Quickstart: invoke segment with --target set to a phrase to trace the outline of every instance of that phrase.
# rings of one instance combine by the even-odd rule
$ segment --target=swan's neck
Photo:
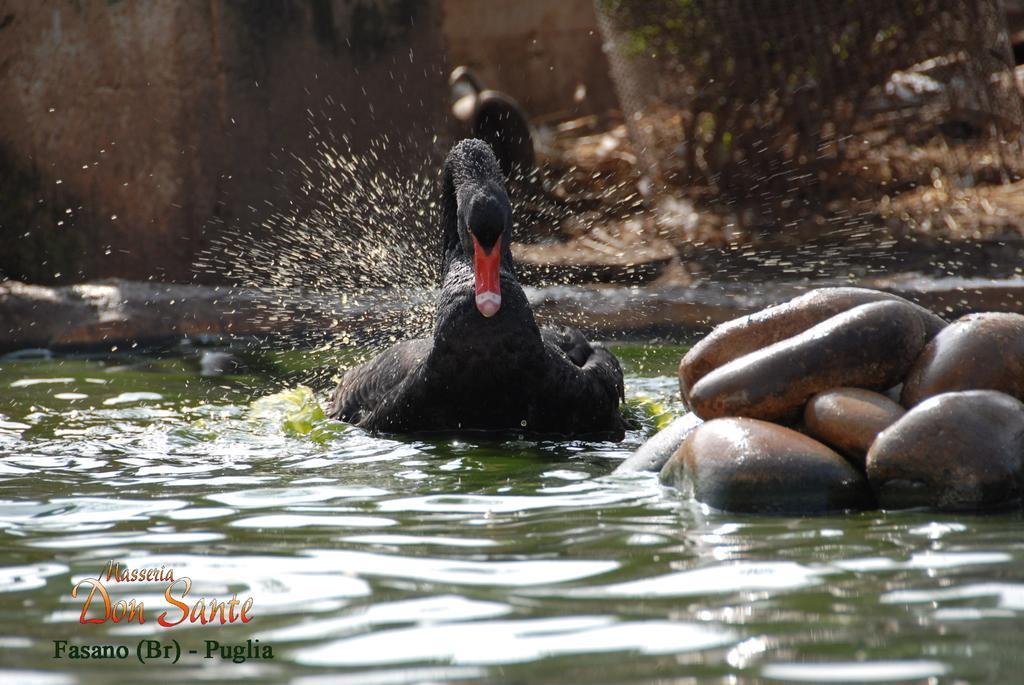
[[[453,262],[460,259],[469,260],[462,248],[458,233],[457,204],[453,175],[451,169],[446,165],[443,175],[441,196],[442,260],[442,284],[447,280],[447,276]]]
[[[501,188],[497,165],[485,144],[478,141],[466,141],[455,148],[446,163],[442,174],[440,206],[442,237],[442,286],[435,320],[434,349],[438,354],[492,344],[507,348],[509,339],[514,338],[518,344],[541,347],[539,332],[525,294],[517,281],[511,249],[511,235],[501,235],[500,283],[501,307],[493,317],[484,317],[476,307],[472,245],[469,234],[461,235],[458,216],[458,199],[462,191],[489,191]],[[474,144],[488,153],[485,159],[479,157],[480,150],[474,151]]]
[[[473,268],[467,259],[455,259],[451,263],[438,299],[434,332],[435,353],[475,354],[482,348],[511,350],[517,348],[527,355],[542,349],[539,330],[525,293],[512,272],[503,267],[501,271],[501,308],[495,316],[486,319],[478,310],[475,301]]]

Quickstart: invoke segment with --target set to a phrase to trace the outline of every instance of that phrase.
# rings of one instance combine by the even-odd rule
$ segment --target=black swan
[[[589,344],[580,332],[571,328],[539,329],[525,295],[516,278],[511,251],[511,208],[498,164],[490,147],[479,139],[462,140],[451,150],[444,165],[441,184],[443,285],[438,298],[433,337],[400,342],[366,363],[345,373],[334,393],[329,415],[376,432],[405,432],[482,430],[582,438],[622,440],[626,428],[619,404],[623,397],[623,376],[617,358],[602,346]]]
[[[515,100],[505,93],[483,88],[478,78],[468,67],[458,66],[452,73],[449,79],[453,102],[452,111],[456,118],[467,125],[472,137],[479,138],[490,144],[496,155],[500,166],[506,178],[512,177],[517,173],[527,178],[534,170],[536,162],[533,139],[527,114]]]

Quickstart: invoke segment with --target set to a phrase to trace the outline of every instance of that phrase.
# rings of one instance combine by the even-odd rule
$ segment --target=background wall
[[[533,116],[560,113],[598,113],[616,107],[617,103],[602,45],[592,0],[443,0],[443,29],[449,45],[449,60],[452,65],[465,64],[475,68],[485,86],[507,92],[519,101]],[[579,83],[586,86],[587,98],[581,103],[574,102],[574,94]]]
[[[348,136],[355,147],[397,128],[414,140],[401,154],[430,154],[435,146],[432,133],[443,126],[447,102],[445,54],[440,7],[434,0],[247,0],[154,0],[146,3],[57,0],[12,0],[0,5],[0,246],[0,276],[46,282],[65,282],[105,276],[190,280],[192,260],[221,222],[256,225],[266,209],[265,200],[286,201],[293,158],[311,151],[311,119],[315,119],[319,136]]]

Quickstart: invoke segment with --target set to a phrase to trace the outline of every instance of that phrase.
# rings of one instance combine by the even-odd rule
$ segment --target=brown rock
[[[880,432],[898,420],[906,412],[899,404],[884,395],[859,388],[837,388],[817,394],[811,398],[804,410],[804,422],[809,434],[834,448],[849,459],[852,464],[863,470],[868,450]]]
[[[692,430],[661,472],[662,482],[679,487],[699,501],[718,509],[760,513],[818,513],[871,507],[872,501],[866,481],[850,464],[826,446],[796,431],[769,422],[740,418],[725,418],[707,422]]]
[[[930,397],[946,392],[979,389],[997,390],[1024,400],[1024,316],[1012,313],[982,313],[966,316],[952,323],[928,344],[908,375],[902,392],[901,401],[904,406],[911,407]]]
[[[619,464],[614,473],[659,472],[671,456],[678,448],[683,439],[697,426],[703,421],[693,413],[689,412],[683,416],[675,418],[670,424],[646,441],[635,453]]]
[[[879,435],[869,451],[866,464],[867,476],[881,507],[892,509],[926,506],[943,510],[981,510],[999,507],[1018,500],[1021,495],[1021,473],[1024,450],[1024,404],[1009,395],[988,390],[941,394],[924,401]]]
[[[771,420],[793,417],[814,394],[836,387],[850,386],[881,390],[896,384],[906,373],[925,345],[926,333],[922,319],[912,305],[897,300],[862,305],[833,317],[798,335],[753,352],[716,369],[701,379],[691,390],[690,401],[693,411],[706,420],[726,416],[741,416]]]
[[[843,287],[817,289],[779,305],[719,325],[688,352],[680,363],[679,374],[682,396],[688,403],[690,391],[698,381],[711,371],[742,356],[796,335],[838,314],[867,303],[883,301],[895,301],[907,303],[920,316],[929,339],[946,325],[942,319],[931,312],[896,295],[869,289]]]

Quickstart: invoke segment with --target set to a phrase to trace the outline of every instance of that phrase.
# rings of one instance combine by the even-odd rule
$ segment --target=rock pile
[[[813,291],[789,302],[720,325],[686,354],[678,368],[683,398],[692,413],[676,425],[675,448],[661,469],[661,478],[713,508],[749,512],[808,513],[862,509],[926,507],[950,511],[979,511],[1018,505],[1024,483],[1024,315],[1004,313],[971,314],[949,324],[933,313],[892,294],[857,288],[830,288]],[[660,460],[647,459],[642,468],[658,468]]]

